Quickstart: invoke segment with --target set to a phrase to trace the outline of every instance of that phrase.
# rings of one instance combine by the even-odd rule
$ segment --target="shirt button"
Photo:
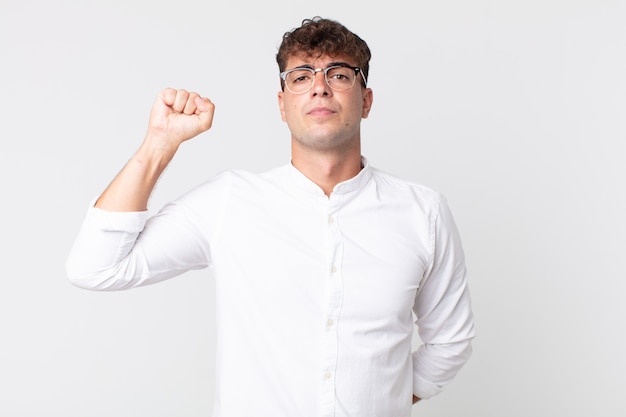
[[[323,376],[324,379],[327,380],[331,379],[332,375],[330,372],[325,372]]]
[[[334,322],[334,320],[332,319],[328,319],[326,323],[327,325],[327,327],[329,327],[333,326]]]
[[[331,269],[331,273],[336,273],[337,271],[337,270],[336,266],[332,266]]]
[[[329,216],[328,219],[328,224],[333,224],[334,222],[334,218],[331,216]]]

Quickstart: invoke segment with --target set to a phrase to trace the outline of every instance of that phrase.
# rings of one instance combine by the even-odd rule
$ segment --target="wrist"
[[[165,168],[173,158],[178,149],[179,144],[174,144],[159,135],[151,134],[147,134],[142,144],[132,158],[136,162],[143,165],[148,165],[153,167],[158,170],[161,170]]]

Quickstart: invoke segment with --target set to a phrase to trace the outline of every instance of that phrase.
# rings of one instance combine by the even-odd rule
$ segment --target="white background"
[[[185,144],[159,184],[151,203],[152,210],[221,170],[239,168],[260,171],[289,161],[289,131],[280,120],[276,96],[279,87],[275,55],[282,34],[314,14],[339,20],[366,40],[373,51],[370,80],[375,99],[370,118],[363,122],[363,151],[374,166],[440,190],[447,196],[461,232],[466,250],[478,333],[474,356],[443,394],[414,407],[414,416],[542,417],[624,416],[626,380],[626,255],[626,8],[622,0],[560,0],[334,1],[266,0],[260,1],[0,0],[0,254],[0,415],[4,417],[166,417],[210,416],[214,379],[214,291],[206,272],[195,272],[155,286],[119,293],[96,293],[73,288],[65,278],[64,262],[87,206],[128,159],[143,138],[149,109],[159,90],[168,86],[199,91],[217,103],[214,129]]]

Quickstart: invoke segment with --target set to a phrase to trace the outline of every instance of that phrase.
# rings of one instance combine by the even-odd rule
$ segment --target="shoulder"
[[[438,191],[425,185],[398,176],[374,167],[370,167],[373,181],[379,194],[387,199],[409,202],[419,205],[427,211],[433,210],[438,211],[440,206],[445,203],[445,197]]]
[[[247,194],[249,195],[262,192],[272,185],[280,176],[284,168],[280,167],[261,173],[257,173],[246,170],[241,170],[237,169],[221,171],[211,178],[201,183],[187,192],[178,199],[181,201],[194,201],[199,202],[205,200],[215,201],[215,199],[230,197],[237,195]]]
[[[447,199],[442,193],[432,188],[377,169],[373,169],[372,176],[376,185],[377,192],[385,206],[394,205],[395,212],[404,212],[410,214],[404,218],[406,223],[410,223],[407,219],[412,219],[417,225],[422,221],[428,223],[429,234],[433,244],[437,241],[443,242],[450,238],[454,241],[460,241],[455,221]],[[440,237],[436,238],[437,233]]]

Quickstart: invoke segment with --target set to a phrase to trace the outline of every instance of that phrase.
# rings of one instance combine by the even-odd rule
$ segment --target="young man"
[[[211,127],[214,107],[210,100],[183,90],[167,89],[160,93],[152,109],[147,134],[137,152],[90,209],[68,260],[68,273],[74,285],[95,290],[119,290],[155,283],[193,269],[212,267],[216,281],[218,333],[215,417],[294,416],[410,417],[412,402],[438,394],[469,358],[474,331],[462,246],[446,201],[434,191],[374,169],[360,153],[360,120],[368,116],[374,98],[367,82],[370,52],[365,42],[336,21],[316,18],[285,34],[277,55],[282,87],[278,95],[280,111],[291,132],[292,160],[289,164],[259,175],[241,171],[224,172],[162,208],[157,215],[147,220],[147,202],[155,183],[182,143]],[[411,353],[414,314],[423,346]]]

